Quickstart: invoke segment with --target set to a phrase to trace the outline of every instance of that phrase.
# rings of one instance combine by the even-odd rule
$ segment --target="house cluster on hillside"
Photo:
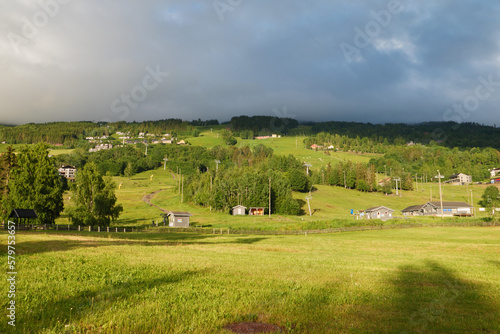
[[[315,144],[314,144],[309,147],[314,150],[319,149],[317,150],[322,149],[324,148],[324,146]],[[325,149],[329,150],[333,150],[336,148],[332,145],[330,145],[325,147],[327,148]]]
[[[112,144],[105,143],[107,144],[99,144],[94,148],[89,149],[89,152],[97,152],[101,150],[106,150],[114,148]]]

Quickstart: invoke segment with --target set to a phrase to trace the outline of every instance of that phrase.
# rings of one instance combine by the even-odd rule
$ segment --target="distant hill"
[[[267,116],[233,116],[228,124],[235,133],[250,129],[256,135],[261,134],[268,135],[272,133],[295,135],[299,134],[308,135],[314,135],[322,132],[347,136],[353,138],[369,138],[378,143],[402,144],[411,141],[424,144],[435,143],[448,147],[487,147],[500,148],[500,128],[475,123],[429,122],[414,124],[395,123],[377,124],[354,122],[344,122],[336,121],[299,123],[296,119]],[[0,125],[0,141],[5,141],[12,144],[21,143],[34,143],[40,141],[65,144],[82,140],[86,136],[107,135],[118,131],[136,133],[142,132],[157,133],[172,132],[179,135],[188,131],[192,131],[197,126],[218,125],[218,120],[194,120],[190,122],[179,119],[166,119],[153,121],[104,123],[106,122],[67,122],[31,123],[17,126],[7,125]]]

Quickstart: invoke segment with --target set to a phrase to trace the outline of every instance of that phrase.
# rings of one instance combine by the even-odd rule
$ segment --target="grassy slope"
[[[499,332],[500,289],[499,276],[500,232],[498,228],[430,228],[300,236],[256,236],[176,234],[121,234],[100,238],[95,234],[17,233],[17,329],[27,332],[51,333],[89,332],[98,333],[224,333],[223,325],[240,321],[259,321],[277,324],[290,333],[466,333]],[[5,297],[7,286],[4,279],[0,291]],[[2,232],[1,245],[6,248],[6,235]],[[7,332],[5,320],[0,325],[0,332]]]
[[[363,193],[338,187],[333,187],[317,185],[311,203],[313,214],[311,218],[308,214],[308,209],[305,200],[305,194],[299,193],[293,195],[298,199],[303,200],[303,209],[306,214],[298,217],[292,216],[279,216],[273,215],[271,219],[267,217],[234,217],[224,213],[215,213],[206,208],[197,207],[185,203],[181,204],[180,195],[173,189],[177,181],[171,171],[165,171],[160,167],[159,169],[138,174],[130,178],[120,177],[115,178],[117,184],[123,183],[122,188],[116,191],[118,202],[124,206],[124,210],[118,222],[119,225],[150,225],[152,220],[162,220],[160,210],[141,201],[144,195],[160,190],[165,191],[158,193],[151,202],[163,208],[176,211],[183,210],[192,212],[194,216],[191,221],[196,225],[210,226],[216,228],[265,229],[307,228],[309,222],[321,220],[330,220],[336,218],[354,220],[350,213],[351,208],[356,211],[379,205],[384,205],[396,210],[396,215],[401,215],[400,210],[408,206],[425,203],[430,199],[430,191],[432,186],[433,200],[439,200],[437,184],[431,184],[419,185],[419,192],[402,192],[400,197],[393,195],[388,196],[378,193]],[[360,155],[349,153],[334,153],[330,156],[303,148],[295,149],[295,137],[260,140],[240,140],[238,145],[256,145],[262,143],[273,148],[276,154],[294,154],[304,161],[312,162],[313,168],[318,168],[320,164],[325,164],[329,161],[347,159],[364,162],[368,161],[371,155]],[[443,201],[468,201],[467,190],[473,189],[474,194],[474,200],[476,207],[486,185],[467,187],[445,185],[443,189]],[[218,131],[204,131],[202,136],[188,139],[193,144],[211,147],[223,143],[217,136]],[[66,205],[71,205],[68,200],[69,194],[65,194]],[[67,219],[63,217],[57,222],[68,223]],[[299,137],[296,141],[300,144],[304,137]],[[153,180],[149,180],[151,175],[155,175]]]
[[[118,177],[114,178],[117,184],[123,183],[122,188],[116,190],[118,203],[123,205],[124,210],[117,223],[121,225],[150,225],[152,220],[162,220],[160,210],[147,204],[142,201],[144,195],[158,191],[164,190],[154,196],[152,202],[162,208],[174,211],[191,211],[194,215],[192,221],[194,225],[202,225],[216,228],[265,229],[302,228],[311,221],[330,220],[335,218],[355,220],[350,214],[350,210],[363,210],[373,206],[384,205],[397,210],[396,215],[401,215],[400,210],[408,206],[425,203],[430,199],[430,187],[433,191],[433,200],[439,201],[437,184],[431,184],[419,185],[419,191],[401,192],[401,196],[390,195],[386,196],[380,193],[367,193],[336,187],[316,185],[312,196],[311,207],[313,214],[310,218],[304,193],[294,193],[295,198],[303,200],[303,209],[306,214],[301,216],[288,216],[272,215],[272,217],[237,217],[222,213],[211,212],[209,208],[205,208],[185,203],[181,204],[181,197],[174,187],[179,178],[175,178],[173,173],[160,167],[159,169],[138,174],[130,178]],[[480,185],[468,187],[445,185],[443,189],[443,201],[467,201],[467,189],[473,190],[475,206],[478,207],[478,203],[486,185]],[[69,194],[65,194],[65,205],[70,206]],[[63,217],[57,221],[62,224],[68,223],[67,219]],[[480,217],[485,213],[478,213]],[[151,181],[150,175],[154,175]]]
[[[238,142],[236,147],[247,146],[251,147],[262,144],[273,149],[275,154],[284,155],[292,154],[302,161],[311,163],[314,169],[319,169],[320,167],[329,163],[335,164],[340,161],[367,162],[373,157],[381,156],[377,154],[361,154],[338,152],[330,152],[330,157],[321,151],[315,151],[305,148],[303,142],[306,137],[299,136],[293,137],[272,138],[261,140],[244,140],[237,138]],[[211,148],[217,145],[224,145],[223,141],[220,136],[218,131],[212,132],[208,131],[201,133],[200,137],[187,138],[187,141],[193,145],[197,145]]]

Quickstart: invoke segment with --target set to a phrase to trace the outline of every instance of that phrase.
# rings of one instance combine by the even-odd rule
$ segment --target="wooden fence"
[[[425,224],[411,223],[390,225],[360,226],[340,227],[336,228],[313,230],[244,230],[238,229],[232,230],[228,228],[195,227],[185,228],[161,227],[147,227],[143,226],[131,227],[115,227],[85,226],[63,225],[50,224],[42,225],[30,225],[16,224],[16,230],[42,230],[65,231],[90,232],[107,233],[130,233],[134,232],[149,233],[186,233],[209,234],[217,234],[221,235],[226,234],[251,235],[296,235],[321,234],[362,231],[401,229],[431,227],[446,227],[493,226],[500,226],[500,223],[492,222],[464,222],[460,223],[441,223]],[[3,223],[2,228],[7,230],[7,224]]]

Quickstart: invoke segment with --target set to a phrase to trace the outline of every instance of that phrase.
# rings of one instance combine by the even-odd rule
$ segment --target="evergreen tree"
[[[24,148],[18,156],[17,163],[11,171],[8,185],[9,191],[7,203],[8,211],[16,208],[25,209],[34,209],[38,215],[40,223],[53,223],[63,210],[63,191],[57,168],[55,166],[52,158],[48,156],[48,146],[44,143],[40,143],[30,148]]]
[[[97,165],[91,162],[85,165],[85,167],[77,173],[72,199],[75,205],[69,209],[69,214],[74,224],[79,225],[88,225],[93,226],[97,225],[104,226],[109,226],[111,220],[115,220],[123,210],[122,205],[116,205],[116,200],[115,191],[116,185],[109,175],[103,178],[99,171]]]
[[[493,217],[495,214],[496,208],[500,207],[500,196],[499,191],[497,187],[493,185],[489,185],[485,190],[482,196],[482,200],[480,201],[480,205],[481,205],[488,209],[489,212],[492,212]]]

